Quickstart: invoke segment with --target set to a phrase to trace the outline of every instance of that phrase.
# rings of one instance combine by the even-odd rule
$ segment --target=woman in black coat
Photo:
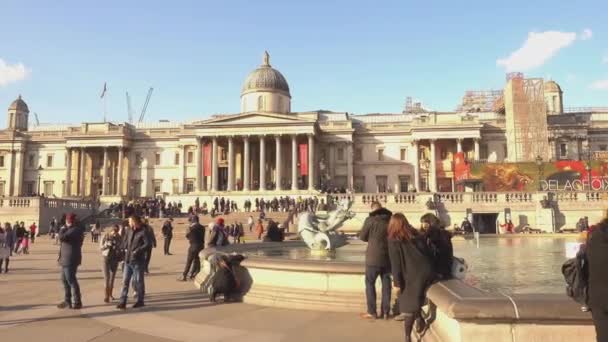
[[[426,244],[433,262],[433,268],[437,274],[439,280],[444,280],[452,278],[453,250],[453,246],[451,240],[451,233],[446,230],[437,217],[434,214],[428,213],[421,217],[421,226]]]
[[[608,272],[606,272],[606,266],[608,263],[608,219],[603,219],[590,233],[589,239],[586,248],[586,253],[589,267],[588,272],[589,276],[588,283],[589,299],[588,303],[591,310],[593,320],[595,325],[597,338],[598,342],[608,342]]]
[[[411,334],[414,323],[420,317],[420,312],[421,308],[424,304],[426,296],[426,291],[435,279],[435,273],[433,270],[432,262],[426,251],[426,245],[424,241],[410,226],[407,220],[402,213],[392,215],[388,227],[388,248],[394,282],[394,286],[400,289],[399,302],[400,313],[407,314],[404,321],[405,341],[411,341]]]

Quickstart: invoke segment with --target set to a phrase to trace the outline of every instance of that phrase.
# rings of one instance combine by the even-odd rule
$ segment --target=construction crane
[[[153,89],[154,88],[150,87],[144,104],[140,115],[138,123],[139,122],[143,122],[146,112],[153,90]]]
[[[126,92],[127,109],[128,113],[128,122],[132,124],[133,122],[133,113],[130,96],[128,92]]]
[[[34,111],[34,116],[36,124],[36,126],[40,126],[39,118],[37,113],[35,112]]]

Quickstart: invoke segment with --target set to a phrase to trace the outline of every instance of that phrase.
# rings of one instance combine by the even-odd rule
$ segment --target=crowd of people
[[[410,341],[415,322],[417,332],[422,333],[426,328],[426,323],[421,314],[421,308],[425,304],[426,290],[436,281],[452,278],[453,250],[451,240],[451,235],[434,214],[424,214],[420,221],[420,229],[415,229],[402,213],[393,213],[376,202],[371,202],[371,215],[366,219],[358,237],[367,243],[365,267],[365,280],[367,311],[360,316],[365,319],[389,318],[393,316],[395,320],[404,321],[405,341]],[[377,311],[375,282],[379,278],[381,279],[382,293],[380,313]],[[397,288],[399,293],[396,306],[391,316],[391,287]]]

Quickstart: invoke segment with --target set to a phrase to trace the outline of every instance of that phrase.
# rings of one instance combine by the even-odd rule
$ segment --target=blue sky
[[[269,50],[272,64],[286,76],[292,92],[292,109],[298,111],[324,109],[354,113],[401,112],[406,96],[411,96],[435,110],[454,110],[465,90],[503,88],[506,70],[523,71],[526,75],[553,78],[563,87],[566,106],[608,106],[608,22],[604,19],[608,9],[607,1],[587,1],[583,4],[561,1],[529,1],[511,0],[507,2],[470,1],[466,3],[453,1],[231,1],[51,1],[2,0],[2,29],[0,33],[0,106],[7,107],[20,93],[42,122],[102,121],[102,105],[99,96],[105,81],[108,85],[108,119],[116,121],[127,120],[125,92],[129,91],[138,116],[148,88],[155,87],[146,119],[188,120],[205,118],[213,113],[238,113],[240,88],[247,74],[260,64],[263,51]]]

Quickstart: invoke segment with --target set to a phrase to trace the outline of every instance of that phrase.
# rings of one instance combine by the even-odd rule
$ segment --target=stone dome
[[[551,80],[552,81],[545,82],[544,85],[544,92],[546,93],[551,92],[555,92],[562,93],[562,91],[560,87],[556,82]]]
[[[9,111],[12,110],[29,113],[29,109],[27,105],[22,99],[21,95],[19,95],[19,96],[16,100],[12,102],[8,109]]]
[[[284,76],[277,70],[271,67],[269,60],[269,56],[268,52],[265,52],[262,65],[250,73],[245,80],[242,87],[241,94],[242,95],[252,92],[261,91],[275,91],[291,97],[288,84]]]

